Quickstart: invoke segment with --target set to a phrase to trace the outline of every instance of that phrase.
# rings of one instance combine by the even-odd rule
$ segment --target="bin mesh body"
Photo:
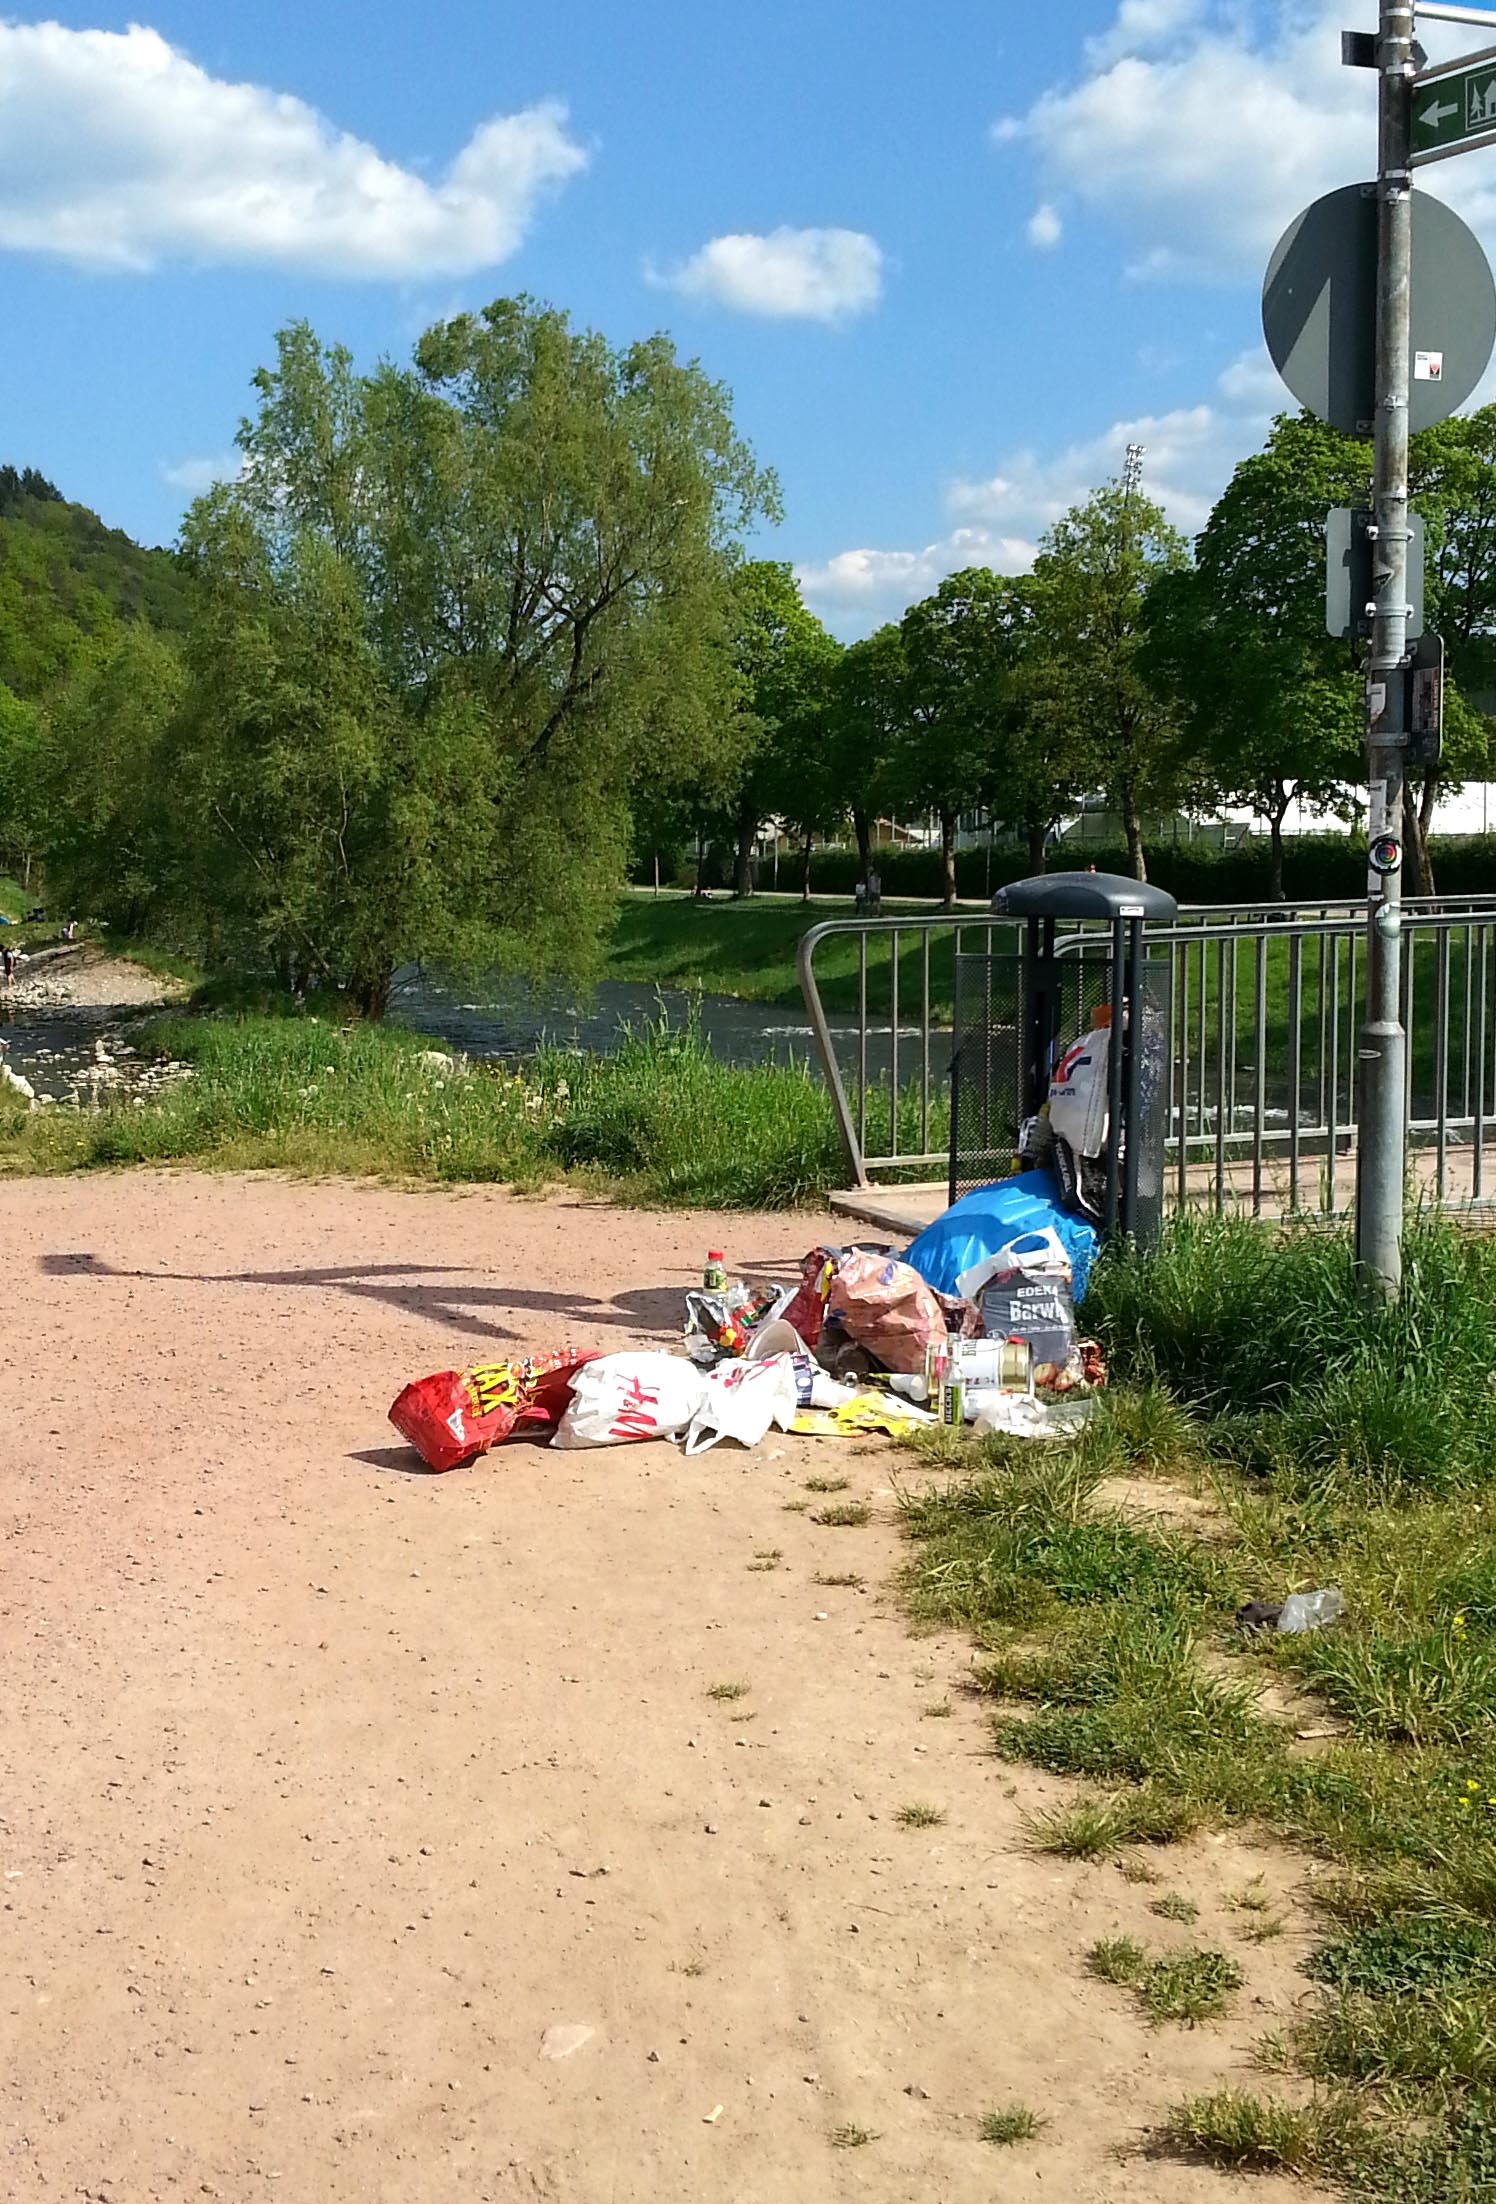
[[[1100,935],[1059,957],[1026,961],[1020,953],[958,954],[955,960],[949,1199],[1010,1174],[1017,1168],[1018,1127],[1047,1100],[1049,1072],[1059,1051],[1090,1028],[1093,1011],[1111,1001],[1114,981],[1109,936]],[[1155,1238],[1162,1216],[1165,1135],[1170,1098],[1171,963],[1166,952],[1141,959],[1142,1067],[1139,1126],[1132,1128],[1136,1175],[1134,1230],[1144,1242]],[[1125,1089],[1123,1173],[1128,1169]]]

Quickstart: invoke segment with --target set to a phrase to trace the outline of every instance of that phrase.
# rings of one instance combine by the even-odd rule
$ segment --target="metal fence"
[[[1168,1201],[1269,1214],[1304,1211],[1343,1215],[1353,1200],[1360,1027],[1364,1017],[1365,903],[1192,907],[1148,939],[1172,959],[1166,1164]],[[832,920],[810,929],[800,945],[799,968],[806,1009],[845,1147],[851,1185],[945,1178],[949,1156],[950,1025],[956,955],[1017,954],[1019,930],[1010,922],[960,909],[927,916]],[[1496,895],[1410,901],[1404,905],[1403,993],[1411,1170],[1419,1194],[1444,1207],[1496,1205]],[[1062,948],[1080,956],[1090,930],[1077,925]]]

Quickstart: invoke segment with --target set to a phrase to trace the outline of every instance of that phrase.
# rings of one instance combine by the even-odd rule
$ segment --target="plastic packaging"
[[[1071,1262],[1060,1234],[1050,1225],[1017,1238],[960,1276],[960,1291],[979,1304],[985,1334],[1000,1339],[1022,1339],[1029,1342],[1035,1366],[1065,1367],[1076,1341]]]
[[[591,1360],[577,1374],[570,1403],[551,1443],[558,1448],[601,1446],[677,1435],[688,1426],[705,1402],[707,1379],[689,1360],[659,1351],[617,1354]]]
[[[837,1263],[826,1304],[826,1323],[835,1323],[888,1369],[912,1374],[925,1368],[926,1351],[931,1342],[946,1339],[948,1329],[945,1312],[927,1282],[907,1263],[851,1249]]]
[[[1303,1634],[1326,1626],[1337,1620],[1344,1610],[1343,1592],[1333,1587],[1306,1593],[1297,1593],[1286,1596],[1277,1618],[1276,1629],[1279,1634]]]
[[[975,1433],[979,1436],[997,1434],[1026,1438],[1053,1439],[1074,1437],[1083,1427],[1095,1408],[1092,1398],[1055,1401],[1012,1392],[985,1389],[979,1402],[969,1395]]]
[[[736,1360],[720,1364],[706,1376],[703,1401],[692,1418],[685,1439],[685,1452],[694,1456],[727,1437],[750,1449],[760,1442],[774,1423],[788,1430],[801,1404],[795,1356],[783,1354],[754,1361]]]
[[[703,1290],[708,1293],[720,1293],[726,1288],[727,1280],[724,1253],[720,1250],[709,1250],[703,1272]]]
[[[523,1426],[543,1428],[558,1423],[567,1409],[575,1376],[595,1356],[567,1349],[516,1361],[457,1371],[440,1372],[406,1386],[391,1406],[388,1419],[433,1470],[448,1471],[476,1458]]]
[[[1078,1306],[1083,1299],[1099,1239],[1094,1226],[1067,1210],[1058,1178],[1048,1170],[1030,1170],[974,1191],[951,1206],[911,1243],[904,1258],[936,1292],[955,1294],[959,1277],[1019,1237],[1051,1228],[1057,1233],[1071,1262],[1073,1299]]]
[[[1108,1063],[1111,1037],[1109,1008],[1103,1006],[1093,1013],[1092,1029],[1064,1050],[1056,1064],[1049,1084],[1048,1113],[1054,1136],[1067,1142],[1078,1158],[1098,1157],[1105,1147],[1108,1123]]]

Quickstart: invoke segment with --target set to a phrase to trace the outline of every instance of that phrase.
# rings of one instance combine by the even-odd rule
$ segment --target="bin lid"
[[[1100,919],[1137,918],[1167,922],[1177,918],[1177,899],[1159,887],[1118,875],[1089,871],[1055,872],[1008,884],[992,898],[993,914],[1014,917],[1037,917],[1063,919]]]

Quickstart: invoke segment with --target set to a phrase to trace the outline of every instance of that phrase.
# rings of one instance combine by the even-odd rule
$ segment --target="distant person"
[[[62,938],[64,942],[71,943],[74,939],[76,922],[70,918],[62,927]]]
[[[16,951],[7,944],[0,951],[0,973],[5,984],[10,984],[16,973]]]
[[[881,877],[877,870],[873,869],[869,872],[867,885],[869,910],[871,915],[879,915],[881,907]]]
[[[1097,865],[1093,862],[1089,862],[1086,868],[1088,873],[1093,874],[1097,873]]]
[[[867,882],[859,878],[854,887],[854,905],[856,915],[860,918],[866,914],[868,898]]]

